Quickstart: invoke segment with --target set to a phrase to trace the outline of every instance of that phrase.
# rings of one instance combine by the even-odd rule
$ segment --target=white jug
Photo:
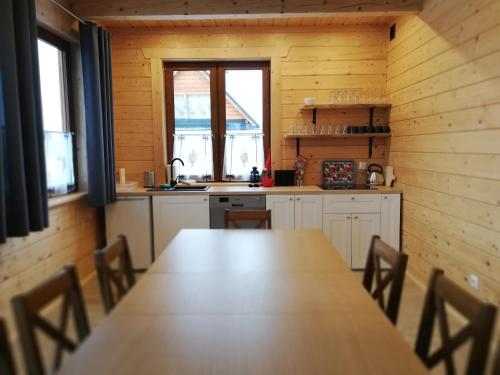
[[[390,166],[386,166],[385,169],[384,173],[385,181],[385,186],[390,187],[392,186],[393,182],[396,178],[395,174],[394,173],[394,168]]]

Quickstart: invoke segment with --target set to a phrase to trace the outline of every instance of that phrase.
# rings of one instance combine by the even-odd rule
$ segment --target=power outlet
[[[358,165],[358,169],[362,170],[366,170],[367,166],[367,163],[363,161],[360,161]]]
[[[474,274],[470,274],[470,286],[474,289],[479,290],[479,278],[478,276]]]

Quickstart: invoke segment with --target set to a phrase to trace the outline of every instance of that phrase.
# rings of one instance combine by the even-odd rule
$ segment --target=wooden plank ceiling
[[[161,20],[195,18],[200,19],[210,19],[227,16],[234,18],[249,18],[262,16],[311,15],[342,15],[355,16],[366,14],[373,16],[378,15],[391,15],[414,14],[422,10],[422,0],[372,0],[368,2],[364,2],[357,0],[325,0],[321,1],[313,0],[235,0],[231,1],[223,0],[214,0],[210,1],[202,0],[174,0],[170,1],[146,0],[125,0],[113,1],[91,0],[73,0],[70,7],[80,16],[91,19],[118,19]]]

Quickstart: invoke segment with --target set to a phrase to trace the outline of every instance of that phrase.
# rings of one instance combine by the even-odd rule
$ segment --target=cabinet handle
[[[206,201],[209,199],[205,198],[202,200],[206,202]]]
[[[356,216],[354,216],[354,219],[357,220],[359,218]]]
[[[288,199],[291,201],[294,199],[291,197]]]
[[[351,200],[355,200],[355,197],[351,197]]]
[[[300,198],[296,198],[297,201],[300,201]]]
[[[388,197],[386,196],[384,196],[384,199],[388,199]]]
[[[352,218],[349,216],[347,216],[346,219],[348,219],[348,220]]]

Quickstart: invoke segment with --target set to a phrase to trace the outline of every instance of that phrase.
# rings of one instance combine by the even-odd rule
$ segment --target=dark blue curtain
[[[80,24],[80,34],[84,88],[86,126],[88,183],[88,194],[89,204],[96,207],[105,205],[116,200],[114,153],[114,124],[111,73],[110,37],[108,32],[89,22]]]
[[[0,147],[1,155],[0,180],[0,242],[4,242],[8,236],[25,236],[31,231],[42,230],[48,226],[48,215],[43,130],[38,62],[36,10],[34,0],[0,0],[0,7],[0,125]]]

